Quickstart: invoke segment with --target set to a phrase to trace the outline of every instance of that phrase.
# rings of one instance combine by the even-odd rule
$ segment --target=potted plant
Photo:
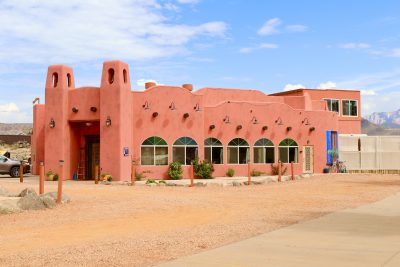
[[[49,170],[46,174],[47,180],[50,181],[54,181],[54,178],[56,175],[53,171]],[[58,174],[57,177],[58,179]]]

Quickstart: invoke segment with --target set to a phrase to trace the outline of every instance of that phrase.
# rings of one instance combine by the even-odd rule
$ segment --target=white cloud
[[[328,82],[322,83],[316,88],[318,89],[335,89],[337,86],[335,82],[329,81]]]
[[[263,36],[268,35],[279,33],[279,30],[275,29],[281,24],[281,20],[278,18],[273,18],[264,23],[266,24],[264,24],[258,31],[258,34]]]
[[[371,89],[366,89],[368,90],[361,90],[361,95],[369,96],[376,95],[376,92],[375,91]]]
[[[286,26],[286,30],[289,32],[303,32],[307,31],[308,27],[304,25],[298,24],[294,25],[290,25]]]
[[[365,49],[370,48],[370,44],[364,43],[347,43],[339,45],[340,48],[347,49]]]
[[[283,90],[284,91],[288,91],[298,89],[302,89],[307,88],[303,85],[301,84],[286,84]]]
[[[259,48],[264,49],[274,49],[278,48],[278,45],[273,43],[264,43],[260,44]]]
[[[183,4],[196,4],[200,2],[202,0],[177,0],[178,3]]]
[[[14,103],[7,103],[5,104],[0,104],[0,112],[1,114],[6,113],[19,112],[19,110],[18,106]]]
[[[254,47],[245,47],[240,49],[239,52],[242,53],[250,53],[256,50],[263,49],[277,49],[279,46],[277,44],[269,43],[263,43],[259,45]]]
[[[64,62],[68,63],[115,58],[125,60],[136,60],[151,59],[187,53],[186,45],[198,37],[203,36],[214,38],[224,37],[228,26],[223,21],[211,21],[196,25],[174,24],[169,17],[162,15],[163,9],[175,9],[171,6],[163,6],[156,0],[110,0],[98,1],[94,0],[82,1],[78,0],[62,1],[45,0],[41,1],[17,1],[8,0],[0,2],[0,60],[21,63],[35,63]],[[187,0],[180,0],[184,2],[190,2]]]

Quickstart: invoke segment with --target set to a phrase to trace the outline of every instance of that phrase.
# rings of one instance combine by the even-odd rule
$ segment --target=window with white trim
[[[358,116],[358,101],[356,100],[342,100],[342,116]]]
[[[279,147],[279,160],[284,163],[292,163],[290,162],[298,163],[298,147],[297,143],[293,140],[288,138],[280,142]]]
[[[254,163],[274,163],[275,161],[275,148],[273,142],[270,140],[265,138],[261,138],[263,139],[260,139],[254,144],[253,149],[253,158]]]
[[[189,137],[181,137],[174,142],[173,147],[173,161],[181,163],[183,165],[190,165],[194,159],[195,160],[198,156],[198,146],[195,140]]]
[[[247,164],[250,159],[250,149],[249,145],[244,139],[240,138],[235,138],[228,143],[227,150],[227,154],[228,164]]]
[[[327,105],[329,111],[331,111],[339,113],[340,108],[339,107],[339,100],[337,99],[323,99],[326,101]]]
[[[218,139],[214,138],[207,138],[204,143],[205,147],[204,148],[205,153],[204,154],[205,160],[211,163],[216,164],[223,164],[223,146],[221,142]]]
[[[161,138],[156,136],[153,136],[148,138],[142,143],[141,148],[141,165],[168,165],[168,146],[165,140]]]

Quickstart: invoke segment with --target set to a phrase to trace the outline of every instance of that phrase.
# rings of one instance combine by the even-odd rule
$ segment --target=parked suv
[[[12,177],[19,177],[20,173],[20,161],[10,159],[4,156],[1,156],[0,154],[0,174],[8,174]],[[23,171],[24,173],[28,173],[30,171],[30,167],[28,163],[23,163]]]

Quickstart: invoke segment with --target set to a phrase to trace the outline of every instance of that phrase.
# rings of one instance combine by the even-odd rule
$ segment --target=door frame
[[[314,145],[304,145],[303,148],[303,173],[314,173],[315,169],[315,162],[314,149]],[[311,157],[310,155],[311,164],[310,162],[311,169],[310,171],[306,171],[305,164],[306,166],[306,147],[310,147],[311,149]]]
[[[90,180],[94,179],[94,175],[92,173],[92,168],[91,164],[93,160],[92,149],[92,145],[98,143],[100,147],[100,135],[85,135],[85,180]],[[99,148],[99,152],[100,154],[100,150]]]

